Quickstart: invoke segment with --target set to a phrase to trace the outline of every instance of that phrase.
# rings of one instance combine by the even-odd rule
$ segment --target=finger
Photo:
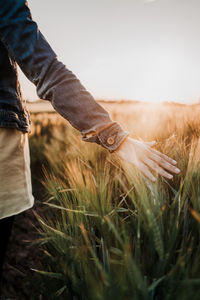
[[[155,145],[157,142],[156,141],[152,141],[150,142],[145,142],[146,145],[151,147]]]
[[[158,155],[153,152],[155,151],[153,151],[149,153],[149,157],[163,168],[167,170],[176,174],[180,173],[180,170],[176,167],[170,163],[164,158],[163,157]]]
[[[147,166],[143,163],[141,161],[141,163],[136,166],[139,168],[139,169],[145,176],[146,177],[152,181],[155,182],[157,180],[152,174],[149,170]]]
[[[144,163],[149,167],[160,175],[166,178],[171,179],[174,177],[172,175],[168,173],[155,162],[152,160],[148,158],[145,158]]]
[[[161,152],[154,149],[152,149],[152,152],[156,154],[167,161],[171,164],[176,165],[177,163],[177,162],[166,155],[162,153]]]

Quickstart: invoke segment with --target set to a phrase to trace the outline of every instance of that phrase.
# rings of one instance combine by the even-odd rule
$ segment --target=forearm
[[[55,53],[40,32],[37,25],[32,19],[29,9],[25,0],[0,0],[0,39],[8,49],[9,55],[14,58],[26,76],[36,85],[38,96],[43,99],[50,100],[54,108],[76,128],[82,133],[83,140],[98,143],[112,152],[121,144],[127,135],[117,123],[111,120],[108,113],[95,101],[91,95],[83,86],[73,73],[66,68],[62,63],[58,61]]]

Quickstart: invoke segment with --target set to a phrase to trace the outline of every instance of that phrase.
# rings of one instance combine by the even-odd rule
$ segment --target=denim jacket
[[[24,106],[17,77],[16,64],[18,64],[22,71],[31,82],[35,84],[38,96],[42,99],[50,101],[57,112],[70,122],[72,126],[81,131],[83,141],[95,142],[112,152],[116,150],[128,135],[121,127],[118,123],[111,120],[109,115],[105,109],[96,102],[92,96],[83,86],[77,78],[63,63],[58,60],[56,55],[38,28],[37,24],[33,20],[26,0],[0,0],[0,127],[5,127],[16,128],[27,133],[30,129],[29,115]]]

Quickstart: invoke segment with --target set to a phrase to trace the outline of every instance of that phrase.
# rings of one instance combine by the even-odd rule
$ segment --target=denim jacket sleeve
[[[16,61],[29,80],[33,82],[36,86],[38,96],[42,99],[51,101],[52,104],[56,111],[71,123],[71,125],[80,131],[82,135],[82,140],[90,142],[95,142],[103,146],[111,152],[115,151],[128,135],[117,122],[112,121],[109,115],[105,109],[96,102],[92,96],[83,86],[77,78],[62,62],[58,61],[57,56],[39,30],[37,24],[33,20],[26,0],[0,0],[0,39],[4,44],[8,51],[10,56]]]

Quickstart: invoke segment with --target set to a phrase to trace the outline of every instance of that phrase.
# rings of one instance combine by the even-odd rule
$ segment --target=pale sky
[[[38,23],[39,28],[57,54],[59,59],[72,71],[76,74],[83,84],[92,94],[97,99],[125,99],[158,102],[162,101],[193,102],[200,100],[200,0],[77,0],[28,0],[34,20]],[[38,99],[34,88],[24,77],[20,75],[24,98],[31,99]]]

